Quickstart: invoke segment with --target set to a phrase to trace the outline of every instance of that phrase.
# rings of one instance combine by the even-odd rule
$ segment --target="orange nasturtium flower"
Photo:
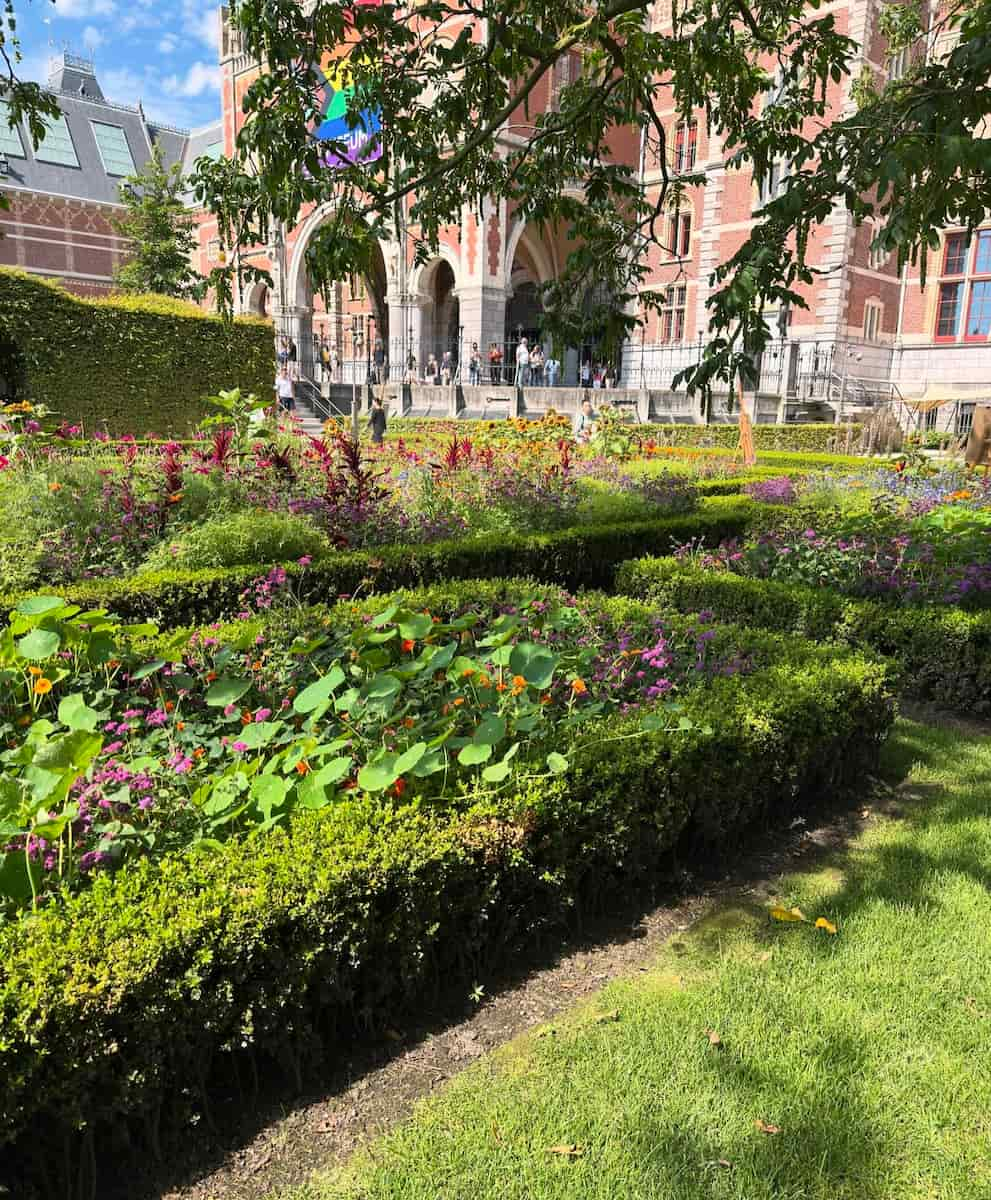
[[[404,639],[402,642],[402,649],[403,653],[411,653],[415,647],[415,641],[411,639]]]
[[[48,484],[48,490],[53,493],[57,492],[62,489],[62,484],[56,481],[54,481]]]
[[[52,681],[43,676],[36,679],[34,686],[34,693],[37,695],[44,695],[50,692],[53,686]]]
[[[310,773],[312,769],[307,761],[304,759],[296,763],[296,770],[302,777]]]
[[[36,666],[32,666],[28,668],[30,675],[37,677],[43,675],[42,669]]]
[[[527,684],[525,678],[521,675],[514,675],[512,681],[513,686],[512,691],[512,695],[517,695],[526,690]]]
[[[572,681],[571,687],[574,694],[579,695],[587,694],[587,687],[583,680],[579,678]]]

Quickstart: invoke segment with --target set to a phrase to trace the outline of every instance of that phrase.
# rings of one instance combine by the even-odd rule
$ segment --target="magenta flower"
[[[234,752],[238,753],[242,753],[248,750],[249,748],[248,744],[239,740],[234,742],[233,742],[231,747]]]
[[[259,708],[254,717],[255,723],[261,723],[267,721],[271,714],[271,709],[265,708]]]

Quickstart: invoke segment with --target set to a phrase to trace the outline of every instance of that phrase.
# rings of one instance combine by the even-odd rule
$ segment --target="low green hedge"
[[[711,611],[721,620],[792,633],[814,639],[835,639],[894,659],[898,666],[900,687],[906,694],[964,712],[981,713],[991,711],[991,612],[967,612],[943,606],[917,607],[846,597],[830,589],[743,577],[730,572],[697,570],[670,558],[643,558],[622,565],[615,579],[619,591],[685,612]]]
[[[177,1133],[205,1112],[211,1083],[239,1078],[238,1061],[275,1062],[297,1081],[355,1036],[401,1024],[433,989],[479,977],[516,946],[657,877],[664,855],[687,836],[718,842],[761,817],[781,823],[816,800],[855,786],[872,767],[892,716],[884,665],[849,652],[777,638],[776,663],[748,676],[720,678],[688,695],[684,712],[696,722],[690,732],[643,732],[632,716],[606,719],[589,748],[560,747],[573,757],[566,776],[522,786],[516,794],[453,797],[448,806],[396,806],[360,797],[265,836],[228,843],[217,851],[140,864],[97,879],[87,893],[0,932],[0,1134],[6,1174],[17,1193],[29,1162],[44,1162],[49,1184],[65,1195],[66,1180],[85,1179],[94,1148],[113,1154],[122,1143],[158,1148],[160,1131]],[[533,584],[520,586],[520,599],[533,596]]]
[[[754,445],[757,451],[768,450],[826,452],[832,447],[846,447],[848,425],[810,424],[777,425],[759,424],[753,426]],[[671,446],[712,446],[734,449],[739,445],[740,432],[737,424],[692,425],[686,424],[665,424],[656,426],[658,441]],[[863,427],[856,423],[852,428],[851,443],[859,442]]]
[[[204,398],[228,387],[269,394],[274,376],[274,344],[271,324],[246,317],[229,324],[195,306],[161,296],[122,296],[93,300],[76,298],[55,283],[11,269],[0,269],[0,328],[17,349],[26,370],[25,398],[46,405],[71,423],[82,423],[89,434],[105,426],[114,434],[185,433],[207,414]]]
[[[643,551],[668,552],[677,545],[698,538],[713,546],[725,539],[742,536],[760,522],[764,507],[744,496],[707,499],[696,512],[644,521],[573,528],[551,534],[488,537],[410,546],[386,546],[367,551],[336,553],[302,568],[294,564],[285,565],[295,594],[308,604],[353,594],[370,585],[381,591],[450,579],[527,575],[571,588],[610,588],[618,564]],[[233,614],[242,607],[239,598],[254,581],[271,570],[271,563],[241,567],[193,571],[170,570],[118,580],[91,581],[58,587],[58,593],[76,604],[107,606],[123,619],[155,620],[164,627],[195,624]],[[18,597],[0,597],[0,605],[9,610]]]

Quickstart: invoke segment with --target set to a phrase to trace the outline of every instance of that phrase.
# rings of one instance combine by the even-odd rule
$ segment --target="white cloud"
[[[173,33],[166,33],[161,39],[158,44],[158,49],[161,54],[166,55],[171,55],[176,49],[179,43],[178,37]]]
[[[82,36],[82,41],[84,46],[91,54],[96,51],[99,47],[105,43],[106,39],[103,33],[93,25],[89,25],[85,27]]]
[[[220,10],[219,5],[203,0],[182,0],[182,26],[184,33],[198,40],[216,53],[219,41],[219,20]]]
[[[198,97],[205,93],[219,91],[221,76],[220,67],[200,61],[190,65],[184,77],[173,75],[166,78],[161,86],[167,94],[188,98]]]
[[[90,19],[96,17],[113,15],[116,10],[115,0],[55,0],[55,11],[58,16],[68,19]]]

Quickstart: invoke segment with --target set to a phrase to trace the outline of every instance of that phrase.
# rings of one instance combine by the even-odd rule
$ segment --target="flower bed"
[[[28,905],[35,909],[138,857],[154,858],[251,832],[266,833],[302,810],[320,810],[358,792],[424,803],[480,783],[496,789],[560,775],[569,764],[556,748],[565,742],[580,750],[585,729],[614,713],[629,716],[658,701],[679,699],[701,682],[755,669],[767,651],[700,621],[669,623],[641,605],[611,606],[601,598],[577,602],[552,588],[546,597],[498,584],[471,586],[472,600],[441,592],[439,606],[423,607],[423,596],[338,606],[329,610],[278,608],[228,626],[149,640],[150,626],[130,632],[102,613],[84,613],[54,597],[27,600],[12,614],[4,659],[0,720],[7,791],[0,805],[0,918]]]
[[[710,611],[719,619],[767,630],[777,630],[819,640],[833,639],[891,658],[897,664],[899,688],[907,694],[965,713],[991,712],[991,612],[964,612],[949,606],[902,606],[880,601],[849,598],[832,589],[791,582],[749,578],[727,571],[702,569],[674,558],[642,558],[624,564],[617,573],[616,588],[625,594],[683,612]]]
[[[539,778],[510,777],[505,788],[475,769],[439,803],[426,792],[414,804],[387,789],[348,793],[319,811],[304,811],[260,836],[234,838],[214,848],[134,862],[115,873],[98,873],[88,890],[0,930],[0,1137],[10,1181],[23,1181],[29,1159],[61,1187],[104,1148],[107,1130],[152,1148],[206,1112],[208,1084],[246,1056],[269,1056],[299,1077],[352,1032],[387,1029],[432,987],[478,972],[549,923],[566,921],[578,903],[592,911],[615,893],[657,876],[663,854],[688,834],[714,843],[763,817],[786,821],[799,794],[804,809],[818,795],[833,797],[871,769],[892,715],[883,666],[853,654],[782,638],[723,630],[721,647],[750,656],[752,669],[685,688],[677,720],[644,721],[642,687],[620,667],[620,702],[585,723],[567,724],[580,705],[600,703],[621,649],[581,666],[591,696],[576,701],[572,666],[565,668],[551,705],[563,718],[556,750],[565,763],[549,764],[541,742]],[[409,596],[402,602],[411,622],[426,609],[453,627],[466,604],[466,587]],[[534,585],[492,585],[482,602],[533,613]],[[401,636],[391,597],[362,607],[387,647]],[[650,618],[643,605],[603,600],[600,614],[612,631]],[[556,624],[541,646],[555,654],[585,653],[577,638],[560,644]],[[528,702],[546,686],[521,670]],[[100,657],[99,634],[89,629],[84,653]],[[539,603],[563,601],[540,588]],[[65,715],[90,720],[74,703]],[[230,714],[232,729],[242,729],[240,711]],[[394,661],[413,661],[400,645]],[[527,661],[534,675],[543,650]],[[477,647],[492,657],[503,647]]]

